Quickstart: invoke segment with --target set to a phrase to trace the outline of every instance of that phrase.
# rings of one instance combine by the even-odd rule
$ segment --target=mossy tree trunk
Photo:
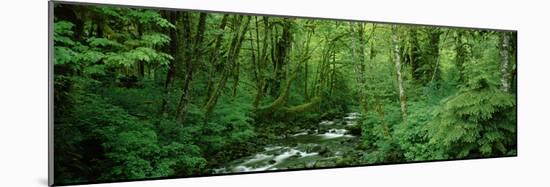
[[[373,37],[376,29],[375,25],[373,24],[372,30],[370,34],[366,40],[365,37],[365,25],[362,23],[358,23],[355,25],[350,25],[350,29],[352,34],[351,39],[352,37],[352,45],[351,43],[352,51],[352,60],[354,61],[355,69],[355,73],[356,79],[359,84],[359,88],[358,92],[359,96],[359,103],[363,113],[366,114],[368,111],[368,102],[366,94],[366,82],[367,84],[366,75],[366,67],[365,48]],[[357,30],[353,27],[356,26]]]
[[[510,57],[509,53],[510,44],[509,39],[510,37],[508,33],[504,32],[503,31],[500,37],[500,48],[501,66],[500,70],[501,74],[501,90],[506,91],[504,92],[509,92],[510,88],[510,81],[509,83],[510,77],[510,73],[509,69],[510,63]]]
[[[240,54],[241,48],[242,43],[246,34],[248,30],[250,19],[249,17],[243,18],[243,16],[235,16],[235,21],[233,27],[235,30],[232,35],[227,57],[225,59],[225,65],[223,69],[222,75],[216,87],[203,108],[204,117],[206,121],[212,112],[222,92],[225,87],[228,78],[233,72]]]
[[[185,117],[187,112],[187,107],[190,100],[193,77],[195,66],[195,61],[198,61],[197,57],[201,56],[200,51],[204,35],[205,25],[207,14],[203,13],[200,14],[195,37],[194,36],[195,41],[193,43],[191,36],[191,31],[190,27],[191,23],[190,17],[185,12],[182,20],[185,34],[183,36],[187,38],[187,47],[185,47],[186,55],[184,65],[185,63],[185,72],[183,84],[183,88],[178,107],[176,115],[176,120],[182,123],[185,121]]]
[[[458,83],[461,84],[466,84],[467,82],[466,78],[467,80],[465,69],[465,64],[467,60],[470,55],[469,47],[470,47],[467,41],[467,36],[465,32],[460,30],[458,30],[457,32],[456,30],[455,45],[455,64],[458,70],[459,75],[458,78]]]
[[[269,41],[268,38],[270,35],[271,30],[268,17],[262,17],[263,29],[262,38],[260,41],[260,28],[259,30],[260,24],[255,16],[255,43],[256,49],[252,51],[256,51],[256,53],[252,53],[252,60],[254,67],[254,75],[256,82],[256,92],[255,97],[253,103],[253,108],[257,108],[264,96],[267,84],[266,76],[265,73],[265,69],[267,69],[268,61],[269,61],[268,56]],[[250,45],[254,47],[253,43]]]
[[[224,31],[225,31],[229,15],[225,14],[222,19],[218,29],[219,33],[215,35],[215,38],[212,43],[214,44],[213,48],[209,51],[209,65],[207,65],[208,73],[209,75],[207,79],[207,83],[206,96],[204,101],[204,105],[206,105],[212,94],[214,89],[214,79],[216,76],[218,68],[217,68],[221,58],[222,45],[223,39],[223,35]]]
[[[440,37],[442,33],[439,29],[433,28],[429,28],[427,29],[428,39],[428,46],[425,53],[426,53],[427,61],[428,66],[426,67],[430,69],[428,69],[423,81],[424,81],[424,85],[435,80],[439,80],[441,76],[440,75],[440,71],[438,71],[439,67],[439,59],[440,41]]]
[[[168,117],[168,100],[171,96],[171,88],[177,68],[177,63],[182,61],[182,54],[180,50],[179,43],[178,41],[180,41],[178,33],[181,32],[181,27],[177,27],[174,29],[170,29],[169,34],[171,39],[169,45],[169,50],[170,54],[174,54],[174,59],[169,62],[166,77],[164,84],[164,95],[162,100],[160,112],[164,117]],[[174,25],[179,25],[178,21],[182,13],[179,12],[167,11],[165,15],[170,22]]]
[[[403,121],[406,121],[407,116],[406,97],[403,82],[402,69],[402,65],[399,47],[399,33],[398,26],[393,24],[392,29],[392,38],[393,56],[393,60],[395,64],[396,70],[397,81],[398,85],[399,99],[401,110],[402,117]]]

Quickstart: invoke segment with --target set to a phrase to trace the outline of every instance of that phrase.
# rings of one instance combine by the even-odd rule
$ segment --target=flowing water
[[[308,129],[303,129],[296,133],[281,138],[278,144],[270,145],[263,148],[263,150],[252,155],[235,160],[229,163],[223,168],[215,169],[213,173],[223,173],[261,171],[271,170],[304,168],[327,167],[336,166],[339,159],[353,151],[355,147],[360,140],[358,136],[351,135],[349,129],[357,126],[357,122],[360,117],[360,113],[347,113],[343,118],[321,121],[316,128]]]

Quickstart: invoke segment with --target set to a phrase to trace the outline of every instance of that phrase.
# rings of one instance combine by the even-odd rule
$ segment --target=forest
[[[53,37],[54,167],[55,184],[73,184],[222,174],[226,173],[334,167],[511,156],[517,155],[517,95],[516,32],[484,29],[461,28],[319,19],[119,7],[55,3],[54,9]]]

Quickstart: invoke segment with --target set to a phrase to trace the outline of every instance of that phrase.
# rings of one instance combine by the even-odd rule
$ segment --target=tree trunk
[[[465,38],[463,31],[457,31],[457,35],[455,39],[455,47],[456,53],[455,58],[456,64],[459,74],[458,84],[463,84],[467,83],[466,77],[464,69],[465,69],[465,63],[468,55],[469,55],[466,47],[467,43],[464,42],[464,36]]]
[[[256,69],[257,73],[256,84],[257,89],[255,98],[253,102],[253,108],[257,108],[263,98],[265,92],[265,88],[267,84],[267,81],[264,73],[264,69],[266,69],[268,60],[268,54],[267,50],[269,46],[269,42],[268,38],[270,35],[270,31],[268,17],[263,17],[264,30],[262,47],[260,47],[260,40],[259,36],[260,34],[257,19],[255,23],[256,29],[256,44],[258,53],[257,54],[257,59],[256,61],[257,65]]]
[[[304,61],[304,97],[306,100],[309,99],[308,86],[308,70],[309,72],[308,65],[308,61]]]
[[[333,52],[332,59],[332,66],[330,66],[331,70],[329,85],[329,97],[331,97],[333,93],[334,87],[336,80],[336,52]]]
[[[210,98],[214,90],[214,79],[216,72],[216,68],[215,68],[218,64],[220,60],[220,50],[222,45],[223,39],[223,31],[225,30],[227,23],[228,19],[228,15],[227,14],[223,16],[223,17],[220,24],[219,29],[220,32],[217,34],[213,42],[214,43],[214,47],[213,48],[210,52],[209,59],[210,64],[208,67],[209,75],[207,79],[207,87],[205,96],[204,105],[206,105],[206,104]]]
[[[329,77],[330,65],[330,59],[333,51],[333,47],[336,40],[337,39],[330,40],[326,37],[326,43],[322,52],[322,55],[320,64],[318,65],[317,70],[314,81],[315,84],[311,96],[317,96],[321,95],[322,90],[326,89],[327,87],[327,79],[331,77]]]
[[[305,51],[303,56],[304,58],[303,62],[304,70],[304,96],[305,100],[309,100],[310,98],[308,92],[308,70],[309,72],[308,66],[308,62],[311,55],[309,51],[310,49],[311,38],[313,34],[313,29],[309,31],[308,32],[306,36],[305,49]]]
[[[403,121],[406,121],[407,116],[406,99],[405,92],[403,84],[403,78],[401,72],[402,65],[401,62],[399,50],[398,26],[394,25],[392,27],[392,32],[393,54],[394,58],[393,58],[395,65],[398,84],[399,90],[399,97],[402,115]]]
[[[410,28],[406,30],[408,35],[407,39],[408,47],[402,60],[404,64],[409,64],[411,71],[412,79],[417,85],[422,86],[426,85],[426,81],[425,77],[429,76],[427,70],[430,68],[427,68],[429,61],[428,59],[422,59],[421,54],[421,48],[417,37],[418,33],[417,34],[416,28]]]
[[[145,76],[145,62],[143,60],[139,60],[137,64],[137,76],[139,79],[143,79]],[[139,23],[136,23],[137,32],[137,37],[140,38],[143,36],[143,29],[144,29],[142,24],[138,22]]]
[[[169,50],[171,55],[174,55],[174,60],[170,61],[164,85],[164,96],[162,101],[160,113],[165,117],[169,116],[168,115],[168,100],[171,94],[171,87],[173,80],[174,76],[176,73],[176,64],[182,61],[182,54],[179,47],[178,42],[178,34],[182,27],[177,27],[174,29],[170,30],[170,37]],[[173,25],[177,25],[178,20],[181,15],[179,12],[173,12],[171,11],[167,13],[168,18]]]
[[[501,37],[500,49],[501,63],[501,69],[500,67],[501,75],[501,90],[508,92],[510,91],[510,84],[509,82],[510,78],[509,64],[510,66],[509,47],[509,43],[510,45],[509,38],[509,34],[506,32],[502,32]]]
[[[263,115],[268,115],[275,112],[276,110],[285,105],[288,99],[289,94],[292,83],[295,79],[297,76],[297,71],[295,71],[287,80],[286,84],[279,93],[278,97],[271,103],[265,106],[259,107],[258,106],[257,112]]]
[[[444,47],[439,47],[439,44],[438,46],[437,53],[437,57],[436,62],[431,79],[430,78],[430,82],[433,82],[435,79],[437,74],[438,77],[436,78],[441,79],[441,71],[438,72],[440,62],[441,58],[440,59],[441,49]],[[448,37],[449,31],[446,31],[444,36],[443,37],[443,41],[441,42],[443,45],[446,41]]]
[[[185,117],[187,112],[187,106],[190,100],[191,90],[194,71],[194,62],[199,55],[200,48],[203,38],[203,33],[205,28],[205,24],[207,15],[206,13],[201,13],[199,17],[199,22],[197,26],[197,31],[195,37],[194,36],[195,41],[191,45],[187,45],[185,50],[187,51],[186,55],[185,64],[186,68],[182,94],[178,105],[178,109],[176,117],[176,120],[182,123],[185,121]],[[189,15],[185,14],[183,18],[184,30],[187,30],[183,37],[189,37],[189,41],[191,36],[190,29],[190,24]]]
[[[253,102],[253,107],[255,107],[259,104],[261,92],[262,88],[261,88],[263,76],[262,71],[259,67],[260,66],[258,60],[260,57],[260,49],[258,21],[256,16],[254,20],[255,31],[255,35],[253,38],[251,33],[251,37],[250,42],[251,50],[251,54],[252,70],[255,82],[256,90],[256,94],[255,98]]]
[[[234,83],[233,81],[232,97],[236,97],[238,89],[239,82],[240,64],[241,63],[237,62],[236,61],[233,73],[233,79]]]
[[[280,37],[276,36],[277,32],[274,33],[274,37],[277,38],[274,42],[273,48],[272,59],[274,69],[274,73],[272,89],[272,95],[279,95],[278,91],[281,86],[282,81],[286,79],[286,73],[285,68],[288,52],[290,50],[292,39],[292,34],[290,30],[292,25],[292,21],[286,17],[282,23],[282,32]]]
[[[385,120],[385,114],[383,104],[379,101],[381,100],[376,100],[375,103],[375,107],[374,107],[379,116],[381,125],[384,138],[388,139],[391,138],[391,134],[390,134],[388,125]]]
[[[310,110],[314,108],[314,106],[315,106],[321,102],[321,98],[317,96],[313,98],[309,101],[309,102],[294,106],[290,107],[285,110],[285,113],[290,114],[295,114],[305,112]]]
[[[221,77],[217,86],[210,97],[203,109],[205,120],[209,118],[208,117],[212,112],[222,91],[225,87],[228,78],[231,74],[234,68],[235,64],[238,59],[242,42],[247,31],[250,19],[249,18],[244,21],[244,28],[243,25],[243,16],[238,16],[235,28],[236,28],[233,34],[228,53],[226,60],[225,66]]]
[[[354,61],[355,67],[356,78],[359,84],[359,88],[358,92],[360,101],[360,106],[362,110],[363,114],[365,114],[368,112],[368,108],[365,90],[366,89],[365,60],[365,47],[366,43],[364,37],[364,27],[361,23],[357,23],[357,27],[358,27],[357,31],[354,31],[353,25],[350,25],[352,34],[353,33],[357,32],[358,42],[356,36],[352,36],[352,60]],[[357,50],[357,44],[359,49]],[[372,38],[372,35],[369,37]]]
[[[434,79],[436,80],[440,79],[440,71],[438,71],[439,67],[439,55],[440,45],[439,47],[441,31],[436,28],[432,28],[428,30],[429,38],[429,44],[428,51],[429,61],[428,63],[431,71],[431,77],[426,76],[426,83],[432,82]]]

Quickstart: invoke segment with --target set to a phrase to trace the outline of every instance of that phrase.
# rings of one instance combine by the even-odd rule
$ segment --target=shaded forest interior
[[[357,112],[362,116],[357,126],[347,127],[349,134],[360,137],[353,150],[343,155],[336,165],[317,166],[323,167],[433,160],[509,156],[516,155],[516,32],[454,28],[276,17],[96,6],[69,5],[56,3],[54,10],[54,57],[55,181],[62,184],[211,174],[213,169],[258,150],[302,129],[313,129],[322,121],[342,116],[346,113]]]

